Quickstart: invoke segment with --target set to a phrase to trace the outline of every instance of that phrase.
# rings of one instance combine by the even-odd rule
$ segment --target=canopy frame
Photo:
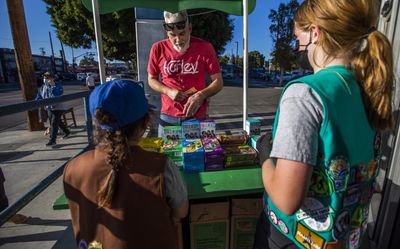
[[[245,131],[246,122],[248,115],[248,108],[247,104],[248,92],[248,13],[249,9],[248,0],[242,0],[243,16],[243,121],[242,126]],[[100,16],[98,0],[91,0],[92,6],[93,17],[95,30],[96,46],[99,64],[98,62],[101,83],[104,83],[106,80],[105,76],[104,59],[103,49],[102,44],[101,31]]]

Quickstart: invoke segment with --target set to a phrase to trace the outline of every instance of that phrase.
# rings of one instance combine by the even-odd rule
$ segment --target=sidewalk
[[[0,149],[0,167],[2,168],[6,178],[5,187],[10,204],[14,202],[41,180],[51,172],[78,153],[87,146],[87,138],[84,121],[83,105],[74,107],[75,115],[77,122],[77,128],[72,126],[72,120],[68,120],[68,124],[71,130],[71,134],[69,138],[62,140],[60,135],[57,140],[57,145],[54,149],[45,147],[48,138],[43,135],[44,131],[33,132],[26,131],[26,124],[22,124],[11,129],[1,132]],[[63,193],[62,182],[62,178],[60,177],[21,210],[17,213],[27,217],[26,221],[20,224],[16,224],[10,221],[0,227],[0,248],[22,248],[26,249],[51,248],[75,248],[74,239],[71,226],[69,210],[52,210],[52,204],[55,199]],[[68,113],[67,118],[71,116]]]

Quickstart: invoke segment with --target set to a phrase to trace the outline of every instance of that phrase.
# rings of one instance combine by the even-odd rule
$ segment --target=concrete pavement
[[[10,202],[15,201],[35,184],[67,160],[75,155],[88,144],[84,123],[85,122],[82,101],[76,101],[72,103],[78,124],[77,128],[71,127],[72,134],[70,138],[64,140],[58,139],[56,148],[50,149],[44,146],[48,138],[43,135],[43,131],[37,132],[30,132],[26,130],[26,124],[24,123],[0,131],[0,166],[3,170],[6,178],[5,186]],[[51,206],[55,199],[63,193],[61,177],[59,178],[18,213],[28,218],[20,224],[16,224],[10,221],[0,227],[0,248],[74,248],[74,240],[71,227],[69,210],[52,210]],[[243,109],[241,85],[230,84],[217,95],[212,98],[210,104],[210,117],[217,122],[217,133],[221,134],[228,133],[239,133],[242,126],[242,113]],[[264,86],[249,88],[248,99],[248,109],[249,117],[253,117],[262,121],[262,130],[269,130],[271,126],[281,90],[281,88],[268,88]],[[10,92],[0,93],[0,105],[1,98]],[[0,117],[0,123],[4,122],[6,117]],[[66,93],[68,93],[69,86],[66,86]],[[74,91],[80,90],[77,86]]]

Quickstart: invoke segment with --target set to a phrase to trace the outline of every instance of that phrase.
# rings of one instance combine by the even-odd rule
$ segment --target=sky
[[[40,54],[40,48],[44,48],[46,55],[51,55],[51,49],[49,35],[49,31],[52,37],[54,52],[56,57],[60,57],[61,44],[56,35],[55,29],[51,24],[51,17],[46,12],[46,4],[41,0],[23,0],[24,4],[25,14],[29,37],[31,48],[33,54]],[[281,2],[288,2],[288,0],[257,0],[255,10],[249,16],[249,37],[248,39],[249,51],[257,50],[268,59],[272,48],[272,43],[269,31],[269,27],[270,23],[268,17],[271,9],[276,9]],[[0,0],[0,48],[14,48],[7,10],[6,0]],[[241,57],[243,53],[243,17],[234,16],[230,16],[234,25],[234,31],[232,40],[226,45],[224,54],[231,55],[232,53],[236,54],[236,47],[238,44],[238,52]],[[87,52],[96,52],[95,44],[93,44],[92,49],[73,49],[75,57],[83,54]],[[67,61],[72,62],[72,49],[64,44],[64,49]],[[83,57],[77,58],[77,62]]]

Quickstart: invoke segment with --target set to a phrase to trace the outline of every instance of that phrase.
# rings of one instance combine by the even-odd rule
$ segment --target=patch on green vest
[[[334,189],[339,192],[342,191],[346,189],[350,171],[350,165],[348,161],[345,157],[341,156],[340,156],[333,158],[328,164],[328,170],[329,168],[328,174],[333,183]]]

